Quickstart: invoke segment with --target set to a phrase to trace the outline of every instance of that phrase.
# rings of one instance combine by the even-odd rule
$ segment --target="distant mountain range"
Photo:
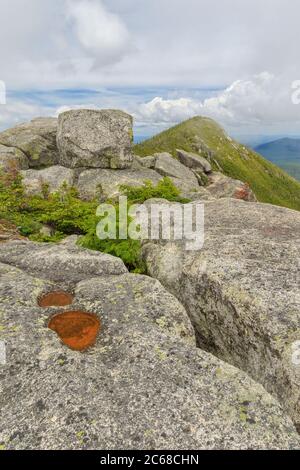
[[[300,139],[288,138],[284,138],[267,143],[255,147],[255,151],[263,156],[273,163],[285,170],[289,174],[300,181]]]

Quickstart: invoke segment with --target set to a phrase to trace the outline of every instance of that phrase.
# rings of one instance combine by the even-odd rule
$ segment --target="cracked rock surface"
[[[58,123],[57,142],[59,150],[59,163],[64,166],[71,168],[85,167],[122,169],[130,167],[132,162],[132,138],[133,134],[132,127],[133,122],[131,116],[122,111],[116,110],[101,110],[101,111],[85,109],[67,111],[59,115]]]
[[[29,122],[21,124],[0,133],[0,144],[4,145],[9,148],[12,147],[22,152],[28,160],[29,168],[39,168],[56,164],[58,160],[58,152],[56,143],[57,123],[57,118],[36,118]],[[18,168],[23,169],[24,167],[24,155]]]
[[[176,296],[185,307],[195,327],[200,347],[243,370],[264,385],[266,389],[281,401],[282,405],[300,429],[300,403],[299,398],[300,376],[300,366],[292,360],[296,345],[300,338],[300,213],[295,211],[266,204],[252,203],[231,199],[223,199],[205,202],[205,238],[204,247],[199,251],[186,252],[184,242],[146,242],[143,248],[143,253],[150,275],[160,280],[165,287]]]
[[[175,297],[164,289],[159,281],[145,276],[129,274],[120,260],[111,256],[76,248],[74,237],[62,244],[49,246],[28,242],[10,242],[0,247],[0,340],[6,344],[6,364],[0,364],[0,446],[6,449],[240,449],[299,448],[300,440],[290,419],[286,416],[277,401],[243,372],[204,351],[196,348],[194,331],[185,310]],[[101,329],[95,345],[84,353],[72,351],[62,344],[55,332],[47,328],[48,320],[59,309],[53,308],[44,309],[38,306],[37,299],[42,293],[63,288],[71,288],[75,295],[72,308],[94,313],[101,319]]]

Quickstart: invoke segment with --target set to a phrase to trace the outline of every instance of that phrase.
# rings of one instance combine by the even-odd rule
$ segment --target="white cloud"
[[[33,102],[26,102],[19,100],[8,100],[8,103],[5,105],[0,105],[0,130],[3,130],[7,128],[12,127],[22,122],[26,122],[32,119],[42,116],[50,116],[53,114],[53,110],[47,106],[39,105]]]
[[[145,99],[140,95],[130,97],[127,110],[136,112],[140,122],[165,125],[199,114],[208,114],[230,127],[254,126],[259,131],[270,124],[287,127],[291,124],[300,131],[299,116],[300,107],[290,104],[290,83],[300,78],[299,46],[300,34],[299,26],[300,6],[299,0],[271,0],[143,0],[19,0],[1,2],[0,29],[0,53],[1,61],[0,80],[4,80],[9,91],[23,90],[90,89],[100,90],[104,87],[137,87],[145,91],[145,96],[158,97],[139,106]],[[192,90],[206,88],[226,89],[219,94],[213,92],[211,98],[200,100]],[[7,97],[11,112],[0,107],[0,119],[3,123],[9,115],[16,116],[11,98]],[[103,97],[94,104],[100,108],[111,104],[111,95],[107,100]],[[167,92],[155,91],[156,87],[177,90],[176,97]],[[124,107],[122,99],[113,101],[114,107]],[[70,101],[57,105],[69,106]],[[20,114],[20,120],[25,115],[24,109]],[[261,75],[263,70],[268,70],[269,74]]]
[[[269,73],[265,72],[245,80],[238,80],[217,95],[202,101],[189,97],[171,100],[166,100],[161,97],[157,97],[147,103],[141,104],[135,112],[136,119],[142,123],[148,123],[173,124],[197,115],[203,115],[213,118],[228,128],[249,128],[255,126],[263,132],[267,126],[282,126],[299,128],[300,122],[300,107],[292,103],[292,83],[289,79],[282,77],[276,77]]]
[[[268,70],[277,76],[283,69],[292,80],[300,78],[299,47],[300,31],[298,25],[300,10],[300,0],[290,0],[288,7],[285,0],[184,0],[51,0],[11,0],[1,3],[0,28],[0,48],[1,66],[0,79],[5,80],[9,89],[29,87],[44,88],[102,86],[173,86],[184,87],[225,86],[236,80]]]
[[[135,114],[137,120],[142,123],[155,123],[159,124],[168,123],[175,123],[189,118],[202,113],[203,107],[202,103],[191,98],[168,99],[164,99],[161,97],[155,97],[154,99],[146,103],[141,104]]]
[[[104,90],[100,93],[86,94],[84,100],[80,95],[76,98],[71,94],[64,94],[60,96],[50,95],[47,101],[51,102],[51,106],[35,103],[33,98],[23,102],[19,99],[8,97],[7,105],[0,105],[0,128],[41,115],[51,115],[56,116],[61,112],[69,109],[88,108],[94,109],[111,108],[119,108],[134,115],[136,125],[140,133],[154,133],[197,115],[207,116],[213,118],[226,128],[228,132],[234,135],[243,134],[298,134],[300,127],[300,105],[293,104],[292,97],[295,91],[292,87],[292,82],[286,77],[277,77],[272,74],[265,72],[245,79],[234,81],[229,87],[219,92],[213,92],[211,97],[204,99],[197,98],[197,92],[189,91],[183,92],[179,90],[173,94],[177,97],[171,99],[160,96],[145,102],[141,102],[141,96],[122,92]]]
[[[89,54],[94,58],[97,66],[112,64],[118,61],[127,53],[131,46],[129,33],[124,23],[119,16],[108,11],[102,2],[98,0],[70,0],[67,5],[68,14],[72,22],[75,32],[80,43],[86,51]]]

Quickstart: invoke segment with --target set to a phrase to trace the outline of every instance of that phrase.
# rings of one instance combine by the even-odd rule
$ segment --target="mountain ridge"
[[[243,181],[249,185],[260,202],[268,203],[293,209],[300,210],[300,183],[274,164],[268,161],[256,152],[239,143],[227,135],[222,127],[212,119],[205,117],[197,116],[175,126],[143,142],[134,146],[134,152],[142,157],[161,152],[170,152],[176,159],[176,152],[178,148],[189,152],[193,152],[205,157],[211,162],[214,169],[223,173],[227,176]]]

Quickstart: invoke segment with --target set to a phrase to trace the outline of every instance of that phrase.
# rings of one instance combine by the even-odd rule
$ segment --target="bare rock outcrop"
[[[202,156],[201,155],[188,152],[181,150],[177,150],[177,154],[179,159],[181,163],[185,165],[186,167],[194,169],[199,169],[203,170],[207,174],[212,172],[212,167],[208,160]]]
[[[133,122],[131,116],[119,110],[101,110],[81,109],[68,111],[59,115],[57,139],[57,143],[59,150],[59,163],[64,166],[71,168],[106,168],[121,169],[130,168],[132,164],[132,143],[133,135],[132,126]]]
[[[58,152],[56,143],[57,123],[57,118],[37,118],[27,123],[21,124],[13,128],[4,131],[0,133],[0,144],[18,149],[23,152],[28,159],[29,168],[39,168],[47,166],[54,165],[58,162]]]
[[[14,147],[8,147],[0,144],[0,167],[3,172],[14,170],[28,170],[29,166],[28,160],[25,154],[20,150]]]
[[[0,254],[0,340],[6,349],[6,361],[0,364],[1,405],[0,448],[9,450],[28,449],[243,449],[299,449],[300,441],[291,421],[284,413],[274,398],[244,373],[196,347],[193,328],[183,306],[155,280],[148,277],[126,273],[121,269],[113,274],[111,256],[88,252],[72,253],[72,242],[50,247],[37,244],[14,242],[7,244]],[[57,307],[42,308],[37,302],[41,294],[62,288],[58,275],[59,271],[63,275],[64,287],[72,287],[74,298],[71,306],[61,307],[59,311],[78,310],[89,312],[99,319],[101,328],[94,346],[84,352],[70,350],[48,326],[49,322],[58,311]],[[74,263],[80,258],[80,265]]]
[[[161,281],[163,285],[179,299],[185,307],[197,331],[199,345],[224,360],[244,370],[281,401],[282,405],[300,429],[300,404],[299,397],[300,375],[299,355],[300,323],[300,213],[268,204],[248,203],[232,198],[205,202],[205,244],[200,251],[185,251],[185,242],[145,242],[143,253],[150,274]]]
[[[63,167],[59,165],[55,165],[41,170],[36,170],[32,169],[21,171],[22,178],[23,184],[25,188],[25,192],[30,195],[34,195],[41,194],[45,191],[51,193],[59,191],[64,185],[71,187],[74,185],[74,171],[71,169]]]
[[[120,187],[123,185],[133,186],[142,186],[147,181],[151,181],[155,186],[163,177],[151,169],[142,168],[138,170],[129,169],[125,170],[95,169],[88,169],[81,172],[78,179],[77,186],[80,196],[84,199],[91,199],[97,196],[108,198],[119,196],[121,193]]]

